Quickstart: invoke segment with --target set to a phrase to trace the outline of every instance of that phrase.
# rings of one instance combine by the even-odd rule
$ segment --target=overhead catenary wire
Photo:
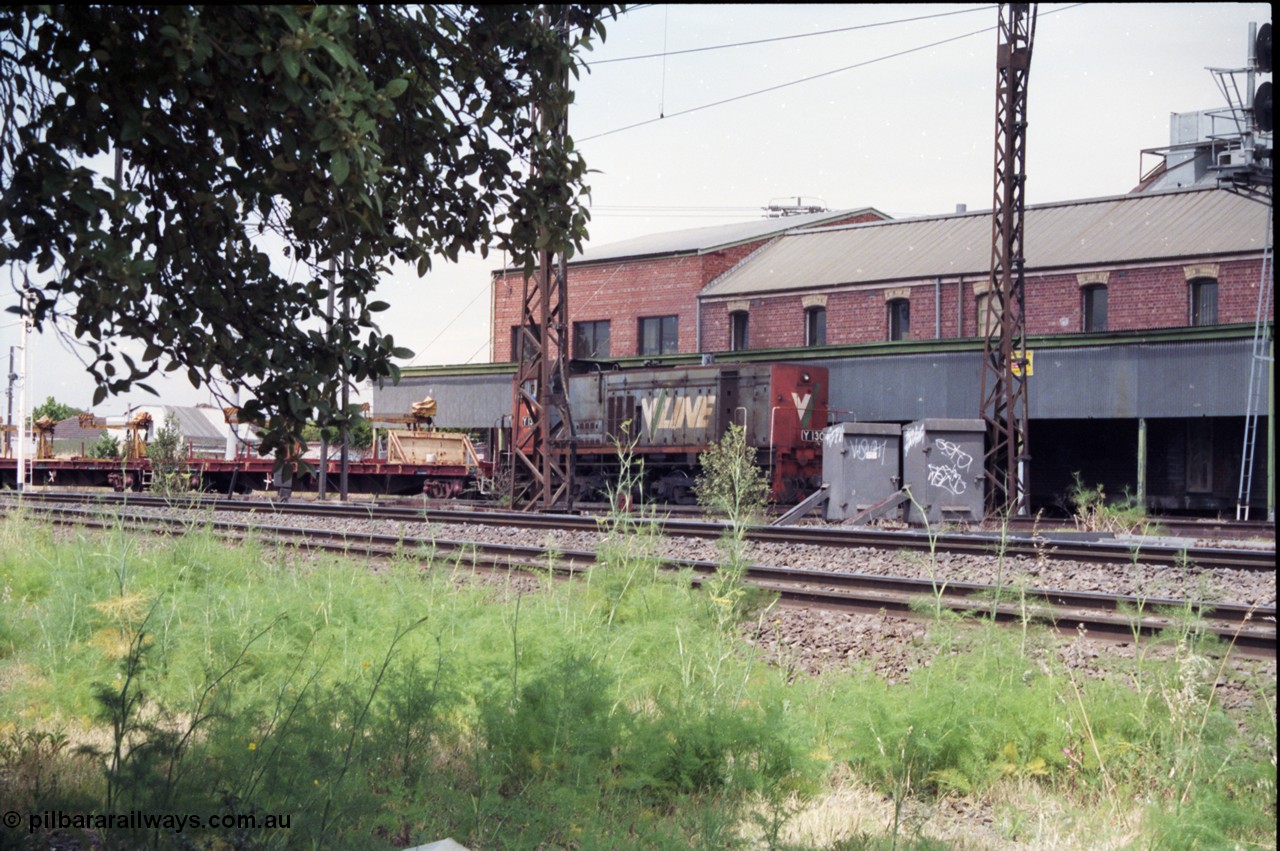
[[[856,63],[708,103],[637,122],[600,133],[574,139],[577,144],[583,143],[658,122],[667,119],[690,114],[825,78],[848,71],[908,55],[995,31],[999,28],[991,26],[866,60]],[[1077,3],[1043,14],[1042,17],[1081,7],[1084,3]]]
[[[941,18],[993,9],[993,4],[962,10],[851,26],[820,31],[782,36],[672,51],[667,51],[664,31],[664,46],[661,52],[597,60],[587,63],[592,67],[608,64],[701,53],[720,50],[836,34],[893,25]]]
[[[455,325],[465,312],[470,309],[481,296],[489,294],[487,287],[478,292],[427,344],[411,359],[407,365],[412,366],[425,354],[427,350]]]

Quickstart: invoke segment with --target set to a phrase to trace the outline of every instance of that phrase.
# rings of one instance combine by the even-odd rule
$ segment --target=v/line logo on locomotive
[[[644,431],[652,438],[658,430],[695,429],[707,429],[712,424],[717,401],[716,394],[691,396],[683,395],[669,395],[664,389],[655,396],[642,398],[640,402]],[[801,426],[801,440],[819,443],[822,439],[822,429],[811,429],[814,395],[812,391],[801,394],[792,390],[791,399]]]
[[[657,429],[667,430],[688,428],[705,429],[710,426],[715,409],[717,396],[713,394],[692,396],[678,395],[669,396],[664,389],[656,397],[645,397],[640,400],[643,424],[646,433],[652,438]]]
[[[823,432],[822,428],[815,429],[810,427],[813,413],[813,402],[814,396],[813,392],[804,393],[803,398],[799,393],[792,391],[791,396],[796,409],[801,428],[801,441],[822,443],[823,437]]]

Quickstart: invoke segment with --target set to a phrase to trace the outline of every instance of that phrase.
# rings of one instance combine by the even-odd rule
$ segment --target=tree
[[[44,402],[34,408],[31,414],[32,421],[36,421],[46,416],[57,423],[75,416],[82,411],[69,405],[56,401],[53,396],[48,396]]]
[[[615,6],[565,5],[563,34],[528,6],[58,6],[0,6],[0,264],[10,265],[12,281],[31,277],[33,320],[39,328],[65,316],[93,356],[89,369],[98,383],[93,403],[138,385],[159,370],[184,370],[195,387],[225,381],[254,395],[240,406],[242,418],[266,428],[261,451],[291,452],[308,417],[335,426],[354,417],[334,403],[340,375],[354,382],[398,376],[393,359],[412,355],[378,330],[374,315],[389,306],[370,297],[390,259],[411,263],[424,275],[434,259],[497,246],[530,271],[541,248],[580,248],[588,216],[581,203],[587,167],[571,142],[542,137],[535,105],[557,120],[572,98],[566,83]],[[336,293],[347,307],[330,329],[324,321],[330,262],[337,265]],[[298,283],[272,267],[269,240],[276,241],[304,279]],[[146,344],[139,363],[115,347],[120,337]]]

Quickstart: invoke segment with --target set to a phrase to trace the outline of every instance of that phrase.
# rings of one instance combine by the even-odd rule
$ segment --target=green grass
[[[1275,847],[1274,682],[1260,682],[1253,712],[1229,718],[1217,704],[1212,683],[1231,675],[1185,633],[1167,662],[1145,660],[1140,685],[1124,670],[1089,681],[1062,666],[1051,649],[1010,630],[935,622],[931,663],[897,686],[862,672],[789,680],[742,645],[721,604],[656,568],[654,542],[623,524],[595,575],[578,583],[543,582],[535,594],[471,583],[466,569],[405,559],[374,571],[358,561],[305,555],[265,540],[231,547],[198,528],[168,540],[114,533],[64,537],[19,514],[0,521],[0,799],[13,811],[250,813],[289,817],[289,829],[173,833],[118,830],[97,833],[111,847],[398,847],[450,836],[473,848],[922,848],[973,847],[930,838],[928,812],[949,795],[988,801],[1008,834],[1029,836],[1027,792],[1048,797],[1068,816],[1054,826],[1053,845],[1106,846],[1100,837],[1129,836],[1116,847]],[[847,781],[864,789],[875,818],[860,821],[839,809],[823,840],[803,828]],[[19,831],[0,835],[0,848],[42,842]]]

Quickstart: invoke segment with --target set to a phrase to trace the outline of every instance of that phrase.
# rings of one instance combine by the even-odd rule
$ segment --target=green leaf
[[[407,89],[409,84],[407,79],[400,78],[392,80],[386,85],[385,90],[386,95],[391,98],[396,98],[403,94]]]
[[[347,156],[343,151],[339,150],[334,152],[330,161],[330,170],[333,180],[336,185],[342,185],[347,179],[349,172],[349,162]]]
[[[340,44],[327,38],[320,41],[319,43],[340,66],[352,70],[357,70],[359,66],[349,52]]]
[[[280,58],[281,64],[289,77],[296,80],[300,74],[301,70],[301,63],[299,55],[296,51],[289,50],[281,53]]]

